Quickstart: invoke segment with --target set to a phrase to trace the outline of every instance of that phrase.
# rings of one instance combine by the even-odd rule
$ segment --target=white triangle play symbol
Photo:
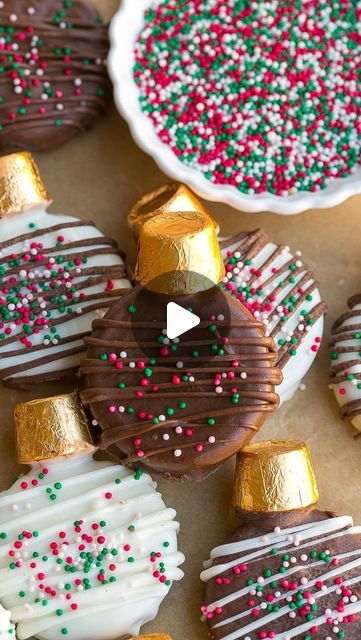
[[[188,331],[196,326],[200,324],[200,319],[198,316],[183,308],[179,305],[173,302],[167,303],[167,337],[170,339],[174,339]]]

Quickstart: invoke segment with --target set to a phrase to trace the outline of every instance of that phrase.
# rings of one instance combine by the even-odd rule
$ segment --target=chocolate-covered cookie
[[[44,152],[60,145],[80,132],[90,129],[98,117],[103,114],[111,96],[111,87],[106,68],[106,60],[109,48],[107,26],[102,24],[101,18],[93,5],[77,0],[5,0],[0,3],[0,24],[2,32],[0,58],[0,151],[5,152],[24,149]]]
[[[114,304],[103,319],[93,322],[93,335],[88,340],[88,358],[81,369],[86,381],[82,399],[101,428],[100,444],[125,465],[140,465],[170,477],[185,479],[203,479],[250,440],[262,425],[266,416],[278,406],[278,398],[273,387],[282,380],[281,372],[273,366],[277,354],[272,338],[265,337],[263,325],[254,318],[243,305],[215,285],[223,277],[223,264],[213,226],[208,217],[201,213],[169,214],[156,216],[142,228],[136,276],[143,284]],[[200,324],[184,335],[172,340],[167,337],[166,305],[173,301],[199,317]],[[214,279],[203,278],[204,290],[191,290],[198,278],[186,268],[198,262],[198,276],[214,267]],[[152,277],[157,272],[161,276],[166,264],[170,265],[165,289],[157,290],[159,280]],[[180,294],[184,283],[193,285]],[[175,270],[176,265],[182,265],[182,270]]]
[[[303,443],[278,442],[252,444],[239,456],[236,477],[235,506],[246,523],[236,530],[223,545],[213,549],[201,577],[206,583],[203,613],[209,624],[212,640],[290,640],[295,637],[301,640],[335,640],[342,638],[357,640],[361,634],[361,622],[357,617],[361,609],[361,527],[354,527],[352,517],[336,517],[334,513],[313,510],[318,496],[307,448]]]

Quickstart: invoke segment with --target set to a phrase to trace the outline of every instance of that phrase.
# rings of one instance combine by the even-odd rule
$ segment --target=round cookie
[[[242,232],[230,238],[220,239],[220,245],[225,262],[226,274],[223,283],[227,291],[240,300],[253,315],[265,325],[266,334],[274,338],[278,353],[277,363],[283,374],[283,383],[276,389],[282,403],[291,399],[314,360],[320,347],[324,328],[324,316],[327,311],[327,305],[323,302],[313,273],[302,259],[301,252],[292,253],[289,247],[272,242],[266,232],[260,229],[249,232]]]
[[[102,316],[113,300],[131,287],[123,260],[124,256],[114,240],[103,235],[92,222],[61,214],[49,214],[46,209],[49,198],[30,154],[18,153],[0,159],[0,172],[6,193],[13,195],[12,201],[3,197],[0,218],[0,377],[8,386],[30,386],[35,382],[56,379],[76,373],[85,349],[83,338],[90,333],[92,320]]]
[[[30,465],[31,469],[0,495],[0,600],[11,612],[12,620],[16,623],[18,639],[58,640],[64,636],[77,640],[117,640],[123,636],[138,635],[141,626],[156,616],[159,606],[170,590],[173,581],[181,579],[184,573],[178,568],[185,558],[177,549],[177,533],[180,525],[175,521],[176,512],[166,506],[152,479],[138,470],[134,472],[108,461],[93,461],[94,450],[91,440],[84,411],[75,396],[69,395],[34,401],[16,406],[17,459]]]
[[[273,389],[282,379],[280,371],[273,366],[276,356],[273,338],[265,337],[263,324],[256,320],[243,305],[216,286],[224,271],[213,224],[206,215],[198,213],[168,214],[157,215],[145,224],[141,231],[136,278],[143,283],[113,305],[104,318],[93,323],[93,334],[88,340],[88,358],[80,368],[85,381],[82,398],[100,427],[100,445],[126,465],[139,465],[172,478],[201,480],[206,477],[249,441],[261,427],[268,413],[278,408],[278,398]],[[168,270],[172,276],[167,285],[178,287],[184,275],[209,269],[216,264],[217,279],[206,279],[206,290],[176,294],[170,289],[158,291],[149,275],[159,268],[160,281]],[[170,340],[166,335],[166,307],[172,301],[200,317],[200,324],[183,336]],[[174,268],[181,263],[182,271]]]
[[[0,91],[0,151],[7,153],[15,150],[47,151],[62,144],[79,133],[90,129],[98,118],[104,114],[111,97],[111,85],[107,75],[106,60],[109,48],[107,26],[102,24],[100,17],[93,5],[84,1],[58,0],[5,0],[0,3],[1,42]]]
[[[296,638],[300,640],[349,638],[355,640],[360,637],[361,623],[359,616],[361,609],[361,528],[353,525],[352,517],[336,517],[334,513],[314,510],[319,497],[308,448],[303,442],[271,441],[250,445],[238,454],[236,469],[233,502],[237,515],[245,521],[228,539],[224,545],[214,548],[200,578],[206,583],[203,614],[209,625],[212,640],[289,640]]]
[[[349,309],[337,319],[333,326],[329,343],[331,366],[330,370],[331,386],[341,409],[341,415],[351,423],[357,430],[361,431],[361,318],[361,295],[359,294],[350,298],[348,302]]]
[[[10,612],[0,605],[0,640],[9,640],[11,639],[16,640],[15,626],[10,620]]]

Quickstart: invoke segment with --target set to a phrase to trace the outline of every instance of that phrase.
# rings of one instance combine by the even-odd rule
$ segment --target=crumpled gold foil
[[[310,507],[318,502],[319,495],[309,449],[305,443],[297,441],[286,440],[284,441],[266,441],[250,444],[238,453],[235,473],[233,503],[234,507],[249,512],[283,512]]]
[[[17,213],[37,204],[51,201],[41,177],[37,166],[30,153],[24,151],[1,157],[0,158],[0,218]]]
[[[152,634],[149,634],[131,638],[131,640],[172,640],[171,636],[167,634],[161,633],[156,633]]]
[[[159,293],[174,295],[186,295],[207,289],[214,284],[218,284],[223,278],[225,270],[214,226],[210,219],[206,214],[198,212],[178,212],[176,213],[161,213],[148,220],[142,227],[138,249],[138,257],[135,274],[135,278],[142,286]]]
[[[138,241],[143,224],[156,215],[160,213],[201,212],[209,216],[213,223],[218,234],[220,229],[219,224],[212,216],[192,191],[186,186],[180,183],[172,183],[163,186],[158,189],[148,193],[135,203],[128,217],[128,223],[136,240]]]
[[[77,394],[73,393],[21,403],[16,405],[14,417],[15,422],[17,458],[19,463],[27,463],[69,455],[86,450],[90,450],[94,447],[85,413]]]

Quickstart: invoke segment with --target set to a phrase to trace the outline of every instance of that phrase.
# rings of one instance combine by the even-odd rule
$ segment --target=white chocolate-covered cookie
[[[106,237],[90,222],[86,222],[70,216],[49,214],[42,203],[26,211],[0,220],[0,377],[13,386],[56,378],[75,373],[84,354],[84,337],[90,333],[92,321],[96,318],[102,317],[112,301],[130,287],[121,253],[115,241]]]
[[[72,640],[117,640],[125,635],[138,635],[141,626],[156,616],[159,607],[174,581],[182,578],[183,574],[179,567],[185,558],[177,549],[177,534],[179,527],[174,510],[166,507],[150,476],[138,471],[134,473],[124,467],[108,462],[96,462],[89,453],[31,464],[31,472],[18,479],[12,487],[0,495],[0,600],[11,612],[12,619],[17,625],[17,635],[20,640],[36,637],[40,640],[59,640],[63,637]]]
[[[274,338],[278,352],[277,365],[282,369],[283,383],[276,389],[282,402],[291,399],[313,362],[321,344],[324,325],[324,318],[327,308],[321,298],[317,283],[313,274],[303,260],[300,252],[292,253],[289,247],[273,243],[262,229],[249,232],[243,232],[233,237],[220,239],[220,243],[226,267],[226,275],[223,282],[224,288],[242,302],[257,319],[262,321],[266,327],[266,334]]]

